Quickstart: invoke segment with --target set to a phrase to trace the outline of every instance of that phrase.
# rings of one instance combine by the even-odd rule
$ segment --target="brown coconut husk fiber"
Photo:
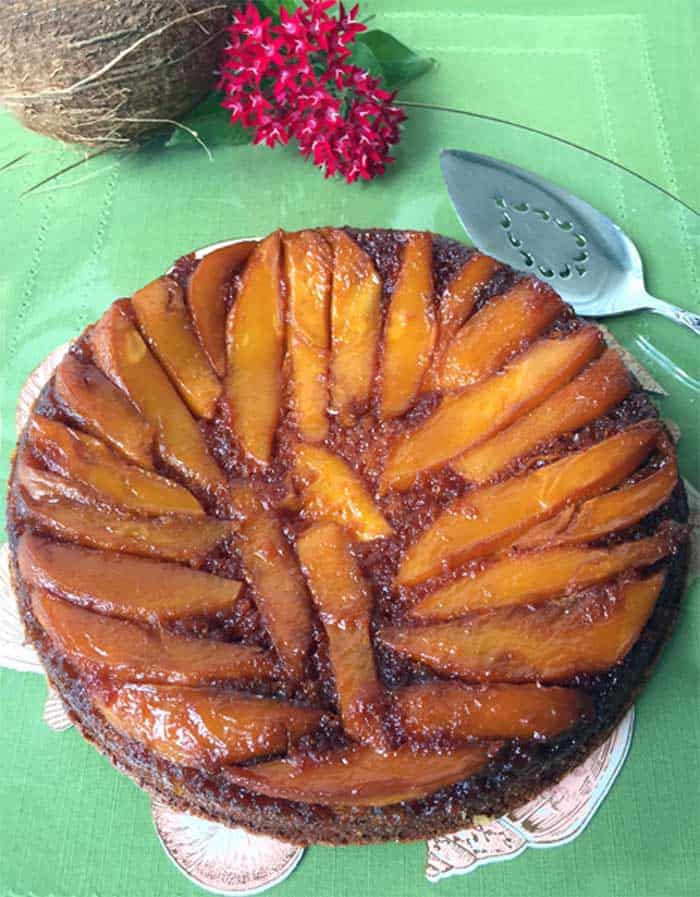
[[[212,89],[218,53],[223,43],[232,3],[209,0],[172,0],[163,3],[150,0],[3,0],[0,15],[0,102],[31,129],[72,144],[108,149],[133,147],[160,129],[171,127]]]

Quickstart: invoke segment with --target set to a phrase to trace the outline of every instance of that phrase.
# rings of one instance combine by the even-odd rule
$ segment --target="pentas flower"
[[[328,12],[336,6],[335,0],[304,0],[304,4],[291,13],[281,7],[279,24],[273,24],[271,17],[262,18],[253,2],[236,10],[223,57],[219,87],[226,95],[222,105],[230,112],[231,120],[255,131],[254,142],[273,147],[295,139],[303,156],[324,169],[326,177],[339,173],[350,183],[362,178],[368,180],[384,172],[386,165],[394,161],[389,151],[400,139],[400,126],[406,115],[392,103],[396,94],[382,88],[380,80],[350,61],[352,43],[365,26],[357,21],[358,6],[346,11],[341,3],[335,16]]]

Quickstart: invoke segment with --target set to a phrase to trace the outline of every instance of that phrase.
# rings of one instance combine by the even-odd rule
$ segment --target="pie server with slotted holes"
[[[584,201],[528,171],[490,157],[460,150],[442,150],[441,167],[449,195],[462,224],[480,250],[517,269],[529,272],[550,283],[579,314],[598,317],[645,309],[665,316],[700,335],[700,316],[652,296],[645,289],[641,258],[634,244],[619,227]]]

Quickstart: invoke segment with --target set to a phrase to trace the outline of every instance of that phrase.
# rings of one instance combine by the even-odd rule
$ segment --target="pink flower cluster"
[[[327,12],[336,5],[335,0],[306,0],[291,14],[282,6],[278,26],[269,18],[262,18],[253,2],[235,12],[233,24],[229,28],[229,43],[224,52],[219,88],[226,94],[222,104],[230,112],[232,121],[255,130],[254,142],[274,146],[295,139],[302,154],[324,169],[326,178],[338,172],[350,183],[360,178],[368,180],[384,172],[386,165],[391,162],[390,147],[399,141],[404,112],[392,104],[395,94],[381,88],[379,80],[350,61],[350,45],[365,26],[357,21],[357,5],[347,13],[341,3],[336,17]]]

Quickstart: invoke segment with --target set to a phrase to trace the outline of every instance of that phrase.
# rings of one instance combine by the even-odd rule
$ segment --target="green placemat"
[[[578,192],[623,225],[640,246],[651,291],[686,307],[700,308],[700,228],[698,219],[628,176],[565,147],[512,129],[449,114],[412,110],[397,164],[386,177],[366,186],[327,182],[292,150],[216,147],[213,164],[200,150],[147,151],[133,157],[96,159],[88,169],[20,200],[18,194],[73,158],[73,152],[21,130],[7,114],[0,114],[0,164],[29,149],[32,154],[0,175],[0,312],[2,447],[0,461],[4,479],[15,438],[13,419],[15,396],[28,373],[47,353],[99,315],[109,302],[162,272],[171,260],[193,247],[228,238],[325,223],[425,228],[462,237],[440,179],[436,156],[442,145],[469,148],[526,166]],[[438,60],[438,70],[403,91],[406,99],[468,108],[541,127],[619,159],[699,206],[697,151],[700,69],[697,52],[700,7],[695,0],[571,0],[567,3],[514,0],[466,4],[450,0],[364,3],[365,12],[377,12],[377,24]],[[674,638],[638,706],[637,733],[626,767],[587,831],[567,848],[528,852],[516,860],[430,886],[423,877],[424,844],[309,850],[295,874],[277,890],[281,897],[446,894],[587,897],[694,895],[700,891],[697,808],[700,783],[699,618],[696,595],[689,594]],[[46,688],[38,676],[0,671],[0,897],[177,897],[197,892],[171,865],[155,839],[146,797],[71,731],[58,736],[40,720]],[[700,486],[697,390],[698,348],[691,335],[651,315],[635,315],[610,325],[620,340],[646,364],[670,393],[661,410],[682,425],[681,466],[685,476]]]

